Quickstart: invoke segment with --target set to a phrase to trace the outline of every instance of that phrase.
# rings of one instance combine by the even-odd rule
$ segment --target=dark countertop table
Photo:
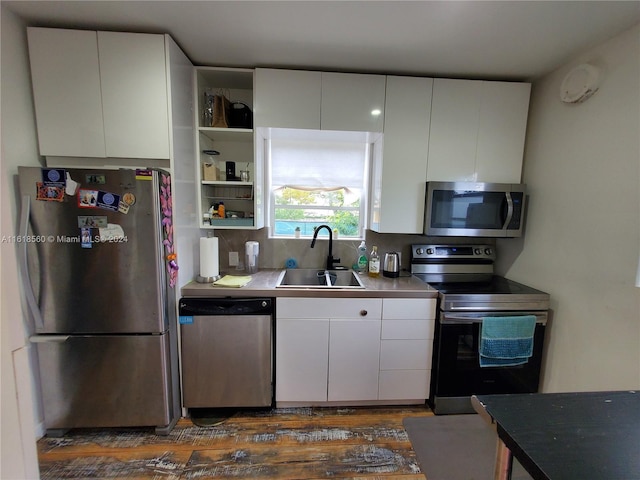
[[[476,411],[497,425],[498,438],[535,480],[629,480],[640,479],[640,391],[618,391],[612,392],[559,393],[549,394],[478,395],[471,398]],[[496,461],[496,478],[509,478],[499,465],[504,459],[499,443]],[[506,470],[510,470],[510,460]]]

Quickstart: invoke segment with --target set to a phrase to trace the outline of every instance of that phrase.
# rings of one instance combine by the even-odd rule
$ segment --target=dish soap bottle
[[[369,259],[369,277],[378,277],[380,273],[380,260],[377,249],[377,246],[373,246]]]
[[[363,273],[367,271],[367,266],[368,262],[366,250],[366,246],[364,241],[362,241],[358,248],[358,257],[356,265],[357,265],[357,273]]]

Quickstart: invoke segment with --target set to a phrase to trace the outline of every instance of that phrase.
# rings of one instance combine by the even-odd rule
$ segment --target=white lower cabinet
[[[276,306],[276,402],[293,402],[314,403],[332,401],[364,401],[377,400],[382,300],[367,298],[360,299],[338,298],[277,298]]]
[[[276,306],[276,403],[316,404],[326,402],[358,402],[393,401],[398,403],[419,401],[428,398],[429,390],[436,299],[393,298],[277,298]]]
[[[420,299],[384,298],[383,303],[380,361],[379,390],[379,399],[388,401],[399,400],[419,400],[428,398],[431,373],[431,368],[436,299]]]
[[[371,317],[367,316],[360,319],[332,319],[330,323],[329,356],[328,401],[337,401],[377,400],[378,396],[378,382],[380,350],[380,337],[381,321],[380,317]]]
[[[323,402],[327,400],[328,357],[329,333],[329,319],[300,319],[278,318],[276,332],[276,401],[307,402]]]

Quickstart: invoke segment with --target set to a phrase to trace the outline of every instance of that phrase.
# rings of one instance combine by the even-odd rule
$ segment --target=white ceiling
[[[263,66],[322,70],[426,75],[430,76],[519,80],[530,80],[551,71],[576,55],[640,22],[640,1],[280,1],[2,1],[3,4],[25,19],[29,25],[75,28],[169,33],[196,65],[251,67]]]

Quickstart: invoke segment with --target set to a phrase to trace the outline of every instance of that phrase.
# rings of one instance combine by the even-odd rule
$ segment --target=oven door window
[[[526,364],[512,367],[480,367],[479,363],[478,344],[480,336],[481,323],[470,323],[466,324],[441,324],[437,350],[437,380],[434,393],[438,396],[465,396],[475,394],[526,393],[538,392],[539,377],[544,336],[544,325],[537,325],[534,338],[534,350],[533,355]]]

